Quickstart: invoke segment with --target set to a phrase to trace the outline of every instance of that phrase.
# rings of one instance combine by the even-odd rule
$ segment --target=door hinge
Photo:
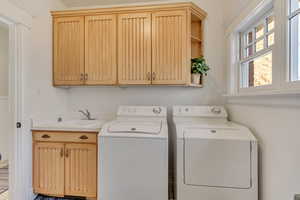
[[[21,122],[17,122],[16,124],[16,128],[21,128],[22,126]]]

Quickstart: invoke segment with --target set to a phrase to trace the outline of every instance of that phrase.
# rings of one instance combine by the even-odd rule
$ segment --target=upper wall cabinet
[[[53,81],[55,86],[91,85],[190,85],[191,81],[191,58],[198,57],[203,55],[203,23],[206,13],[193,3],[175,3],[169,4],[95,9],[71,11],[58,11],[52,12],[54,25],[54,54]]]
[[[116,71],[117,73],[117,42],[116,38],[117,32],[117,19],[116,15],[100,15],[98,16],[89,16],[85,17],[85,79],[85,83],[88,85],[115,84],[117,80]]]
[[[118,55],[118,78],[119,84],[151,84],[151,13],[134,13],[130,14],[120,14],[119,16],[118,29],[119,27],[118,40],[119,48]]]
[[[58,18],[54,19],[54,49],[53,53],[54,59],[54,66],[53,71],[54,81],[54,85],[80,85],[84,83],[84,27],[84,17],[70,17]]]
[[[187,22],[186,20],[187,14],[185,10],[181,10],[177,11],[165,11],[157,12],[153,13],[152,18],[152,84],[175,84],[182,85],[188,83],[189,79],[188,73],[190,73],[189,69],[190,69],[187,65],[187,60],[188,56],[187,49]]]

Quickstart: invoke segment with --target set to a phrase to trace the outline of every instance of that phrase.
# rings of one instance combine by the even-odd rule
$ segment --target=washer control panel
[[[162,106],[120,106],[118,110],[118,116],[148,116],[150,117],[155,116],[166,117],[167,115],[167,108]]]
[[[173,106],[173,116],[184,117],[206,117],[223,118],[227,118],[227,113],[224,107],[222,106]]]

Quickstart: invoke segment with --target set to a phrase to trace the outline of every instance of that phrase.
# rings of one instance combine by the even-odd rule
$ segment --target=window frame
[[[242,64],[249,61],[259,57],[267,53],[268,52],[273,50],[274,43],[270,46],[268,46],[268,36],[274,33],[275,35],[275,26],[271,31],[267,31],[268,24],[267,23],[267,18],[268,18],[275,15],[274,14],[273,9],[270,9],[270,11],[264,15],[262,16],[260,21],[248,27],[251,27],[245,30],[247,31],[241,32],[240,38],[241,42],[240,47],[240,64]],[[259,25],[263,24],[264,26],[264,34],[256,39],[255,30],[255,28],[259,26]],[[263,40],[264,38],[264,47],[262,50],[255,52],[255,44],[259,41]],[[248,44],[245,38],[246,34],[250,33],[251,32],[252,32],[254,38],[252,42]],[[245,50],[250,47],[252,46],[253,44],[253,55],[248,57],[244,54],[246,54]]]
[[[251,22],[246,23],[239,29],[237,39],[239,40],[239,44],[237,48],[239,52],[237,64],[237,71],[236,75],[237,77],[236,90],[238,94],[243,94],[259,92],[260,91],[271,90],[275,88],[274,79],[275,81],[274,74],[274,47],[276,44],[276,40],[274,40],[274,44],[267,48],[267,36],[274,33],[276,39],[276,17],[274,11],[273,1],[270,1],[268,5],[267,3],[262,10],[254,15],[249,19],[247,19]],[[272,51],[272,84],[263,85],[259,86],[251,87],[242,87],[242,71],[241,69],[243,64],[267,54]],[[245,38],[245,33],[249,33],[251,30],[253,33],[253,40],[251,43],[253,46],[253,55],[249,57],[245,58],[244,55],[245,49],[251,45],[245,46],[246,43]],[[267,30],[267,21],[266,19],[271,16],[274,16],[275,23],[275,27],[269,32]],[[261,24],[264,24],[264,34],[260,37],[256,39],[255,28]],[[262,40],[264,38],[264,49],[257,52],[255,52],[255,42]]]
[[[248,96],[280,95],[289,95],[300,94],[300,80],[290,81],[290,42],[289,18],[290,0],[261,0],[263,1],[249,3],[245,10],[236,18],[226,31],[226,44],[229,50],[226,55],[228,56],[227,64],[228,66],[228,74],[227,91],[225,96],[229,97]],[[272,56],[273,63],[272,64],[272,85],[256,86],[258,87],[241,88],[240,71],[241,70],[240,65],[240,33],[245,31],[260,18],[271,9],[273,10],[275,21],[275,39],[274,37],[275,44],[273,45]]]
[[[286,26],[287,34],[286,32],[287,54],[287,65],[285,81],[285,86],[291,88],[289,87],[296,88],[300,88],[300,79],[292,81],[292,77],[291,70],[292,69],[291,62],[292,58],[291,57],[291,44],[292,40],[291,35],[291,22],[293,18],[298,16],[300,20],[300,7],[293,12],[291,10],[291,0],[286,0],[287,3],[285,4],[287,5],[285,11],[286,9]],[[300,52],[300,47],[299,50]]]

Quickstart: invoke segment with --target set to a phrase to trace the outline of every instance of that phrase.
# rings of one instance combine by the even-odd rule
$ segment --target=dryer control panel
[[[167,108],[162,106],[120,106],[118,110],[118,116],[135,116],[152,117],[166,117],[167,115]]]
[[[222,106],[173,106],[173,116],[182,117],[190,117],[217,118],[227,118],[227,113],[224,107]]]

